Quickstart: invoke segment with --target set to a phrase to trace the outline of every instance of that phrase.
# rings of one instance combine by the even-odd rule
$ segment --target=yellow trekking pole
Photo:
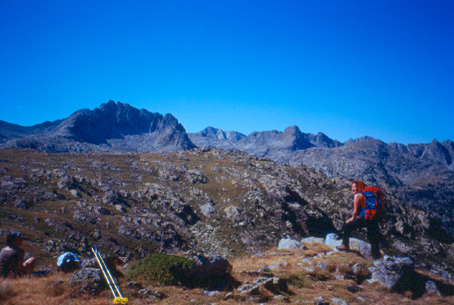
[[[113,304],[116,304],[123,305],[127,304],[128,300],[127,298],[123,297],[115,281],[105,263],[96,245],[95,247],[92,247],[92,252],[93,252],[102,272],[114,296]],[[115,291],[114,289],[115,286]]]

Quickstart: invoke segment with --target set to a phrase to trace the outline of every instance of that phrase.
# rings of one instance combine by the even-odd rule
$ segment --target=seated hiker
[[[0,253],[0,271],[4,278],[11,274],[14,277],[32,273],[34,269],[37,260],[33,257],[24,262],[24,251],[21,247],[23,240],[23,235],[19,232],[15,231],[8,234],[7,237],[7,247],[3,248]]]
[[[362,191],[367,187],[362,181],[353,181],[352,186],[352,191],[354,194],[353,210],[352,217],[347,220],[343,228],[343,240],[341,246],[335,247],[339,250],[344,251],[349,251],[349,239],[352,232],[357,229],[365,227],[367,228],[368,238],[371,245],[371,253],[374,259],[380,257],[379,243],[381,237],[377,220],[370,217],[366,217],[365,213],[366,209],[366,198]],[[383,197],[379,199],[383,202]]]
[[[60,270],[66,273],[68,272],[72,272],[80,268],[81,261],[79,257],[74,253],[70,252],[67,252],[63,254],[58,258],[57,264]]]

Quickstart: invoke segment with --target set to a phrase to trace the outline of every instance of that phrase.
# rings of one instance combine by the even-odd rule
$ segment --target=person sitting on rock
[[[25,252],[20,247],[23,241],[23,235],[19,232],[15,231],[8,234],[7,237],[7,247],[3,248],[0,253],[0,270],[1,274],[5,279],[8,275],[12,275],[14,277],[32,273],[36,263],[36,259],[33,257],[24,262],[24,256]]]
[[[366,201],[365,197],[362,192],[366,186],[364,182],[356,180],[352,182],[352,192],[354,193],[354,197],[353,210],[352,217],[347,220],[342,229],[343,233],[343,237],[342,244],[336,248],[341,251],[349,251],[349,241],[351,233],[355,230],[360,228],[367,227],[368,238],[371,245],[371,253],[373,258],[377,258],[381,257],[379,247],[380,237],[380,233],[378,224],[376,220],[367,220],[363,217],[359,217],[361,210],[366,209]]]

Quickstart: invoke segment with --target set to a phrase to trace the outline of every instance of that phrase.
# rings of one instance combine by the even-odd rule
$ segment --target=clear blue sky
[[[325,1],[321,0],[273,1],[222,0],[208,1],[145,1],[0,0],[0,120],[27,126],[64,118],[82,108],[94,109],[111,99],[163,114],[172,113],[189,132],[197,132],[208,126],[237,131],[248,134],[254,131],[281,130],[295,124],[304,132],[322,132],[335,139],[342,141],[367,135],[389,142],[410,143],[427,143],[435,138],[441,141],[454,138],[454,1],[382,0],[378,1]]]

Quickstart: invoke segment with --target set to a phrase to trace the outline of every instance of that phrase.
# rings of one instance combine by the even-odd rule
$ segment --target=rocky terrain
[[[329,233],[336,233],[351,212],[351,199],[350,182],[342,179],[332,179],[304,166],[291,167],[277,164],[269,160],[251,156],[240,152],[215,149],[199,149],[164,154],[110,153],[47,153],[29,150],[3,149],[0,153],[0,197],[1,233],[4,239],[7,230],[18,230],[24,233],[29,244],[29,251],[43,262],[50,262],[53,256],[69,251],[89,256],[91,245],[96,244],[104,251],[124,257],[143,257],[155,252],[195,252],[232,257],[261,250],[277,244],[281,238],[299,239],[309,236],[323,237]],[[417,258],[417,265],[452,278],[453,239],[427,212],[404,205],[392,196],[388,196],[388,218],[380,225],[384,236],[383,246],[387,254],[408,255]],[[364,232],[358,232],[357,236],[366,240]]]
[[[413,258],[406,257],[385,256],[381,259],[373,261],[366,255],[371,246],[360,240],[352,239],[353,252],[339,252],[334,249],[340,242],[335,234],[329,234],[324,238],[308,237],[301,240],[281,239],[278,246],[246,256],[241,256],[229,261],[219,256],[153,254],[144,259],[130,262],[116,269],[119,275],[116,282],[130,305],[159,303],[164,304],[282,304],[295,303],[324,305],[329,304],[347,305],[352,304],[452,304],[454,297],[454,285],[436,274],[418,269]],[[111,303],[113,297],[103,279],[102,271],[94,266],[87,266],[80,270],[65,274],[60,272],[49,274],[45,277],[25,277],[9,281],[0,282],[0,302],[7,304],[79,304],[83,302],[95,305]]]
[[[427,212],[435,219],[453,236],[454,232],[454,166],[453,162],[454,152],[454,143],[449,140],[440,143],[436,140],[427,144],[412,144],[406,145],[395,143],[387,143],[368,137],[352,140],[342,143],[333,140],[322,134],[315,135],[303,133],[294,125],[283,132],[274,131],[270,132],[257,132],[236,141],[226,139],[234,148],[252,155],[269,158],[281,164],[294,165],[305,165],[318,171],[332,178],[339,177],[350,180],[360,179],[371,185],[378,185],[394,196],[401,202],[413,208],[422,210]],[[213,138],[213,133],[190,134],[191,140],[197,145],[204,147],[218,147],[218,141]],[[224,142],[221,147],[227,147]]]

